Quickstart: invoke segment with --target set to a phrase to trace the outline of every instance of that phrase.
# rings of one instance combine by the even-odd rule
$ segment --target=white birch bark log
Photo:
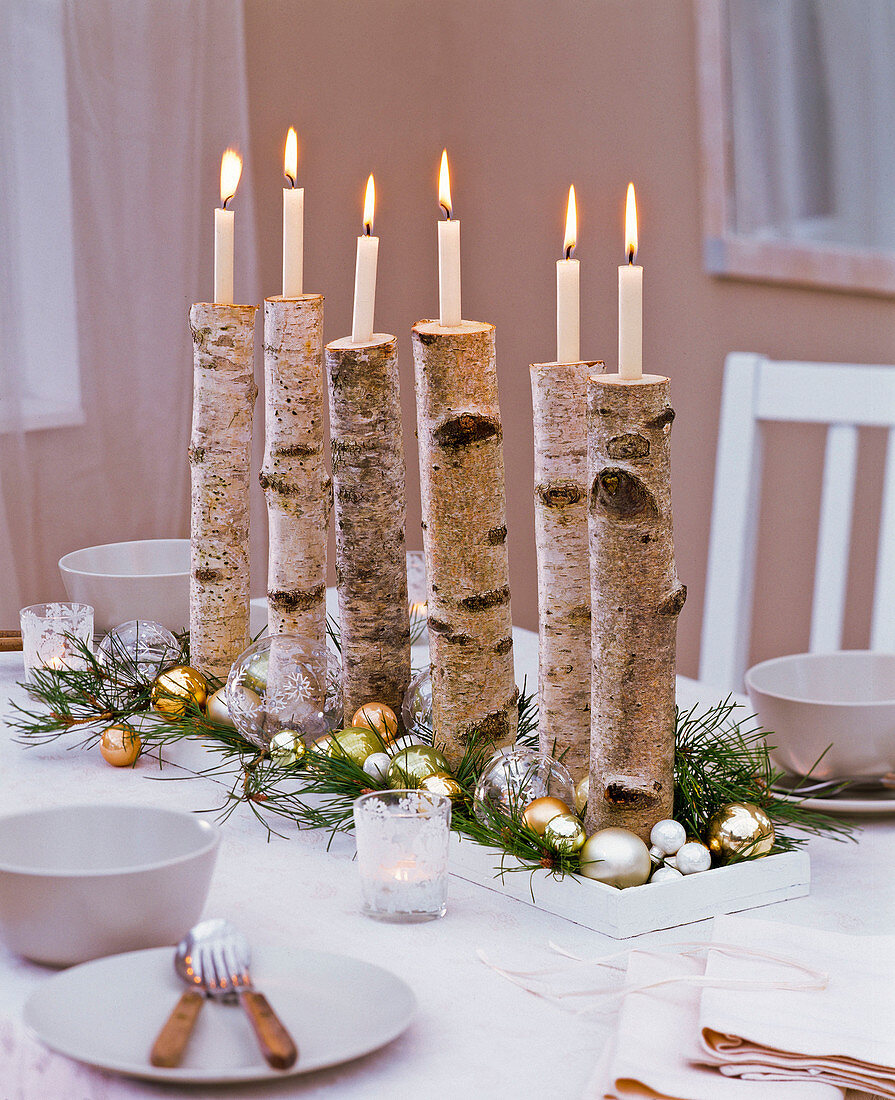
[[[323,456],[323,296],[306,295],[291,300],[277,296],[265,299],[264,350],[265,387],[265,453],[260,479],[267,503],[269,536],[268,582],[268,622],[270,633],[296,633],[323,647],[326,643],[326,617],[325,600],[327,531],[331,504],[331,484]]]
[[[428,575],[427,603],[435,735],[454,767],[472,738],[479,747],[510,745],[515,739],[518,721],[518,694],[514,679],[512,626],[506,536],[505,488],[501,422],[498,400],[493,325],[471,321],[447,330],[435,322],[421,321],[413,329],[423,525]]]
[[[588,774],[590,757],[591,629],[587,502],[587,377],[603,365],[592,362],[532,364],[531,369],[535,451],[534,500],[538,579],[539,645],[538,709],[540,750],[561,757],[577,782]]]
[[[189,452],[191,483],[190,659],[194,668],[223,680],[234,662],[249,642],[249,489],[253,406],[258,391],[254,378],[254,323],[257,306],[197,303],[190,308],[190,324],[194,346],[194,383],[192,429]]]
[[[349,338],[329,343],[326,348],[330,422],[344,708],[346,724],[361,705],[370,701],[383,702],[399,714],[410,679],[410,640],[405,543],[405,471],[396,337],[377,333],[372,344],[356,345]]]
[[[666,378],[646,374],[640,382],[620,382],[618,374],[592,377],[588,384],[589,521],[592,622],[592,728],[589,795],[586,824],[589,832],[610,826],[629,828],[646,840],[653,824],[672,815],[675,718],[675,653],[677,620],[687,594],[675,570],[670,472],[670,434],[674,413],[669,403],[669,384]]]

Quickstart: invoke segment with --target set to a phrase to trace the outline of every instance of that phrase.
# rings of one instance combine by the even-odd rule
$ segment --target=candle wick
[[[289,180],[290,188],[295,188],[295,180],[292,175],[287,172],[283,174]]]
[[[633,265],[635,259],[636,253],[633,248],[628,250],[627,257],[627,261],[629,265]]]
[[[365,236],[372,236],[372,223],[364,223],[364,232]]]
[[[234,197],[230,195],[223,199],[222,204],[222,209],[227,210],[229,201]]]
[[[564,259],[568,260],[572,258],[573,245],[567,245],[564,251]]]
[[[446,220],[449,221],[451,220],[451,211],[449,207],[444,204],[439,204],[445,215]]]

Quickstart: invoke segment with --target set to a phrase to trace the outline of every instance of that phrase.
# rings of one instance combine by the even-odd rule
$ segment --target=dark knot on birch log
[[[685,585],[679,585],[677,589],[660,604],[658,610],[660,615],[672,617],[677,616],[681,611],[685,603],[687,595],[687,589]]]
[[[293,589],[289,590],[269,590],[267,594],[268,601],[279,611],[286,613],[308,610],[316,606],[321,599],[325,599],[325,584],[321,584],[306,590]]]
[[[469,612],[478,612],[509,603],[510,599],[510,590],[508,586],[502,586],[501,588],[467,597],[459,601],[459,606]]]
[[[510,716],[518,704],[519,692],[517,688],[504,706],[458,731],[458,739],[463,746],[472,745],[478,748],[507,742],[514,734],[515,724],[510,722]]]
[[[606,783],[603,796],[605,801],[615,807],[622,807],[628,809],[645,808],[660,801],[661,793],[661,783],[655,782],[646,786],[634,779],[622,776],[618,776]]]
[[[200,584],[211,584],[220,581],[223,577],[223,571],[216,569],[199,567],[193,570],[193,578]]]
[[[505,525],[489,529],[486,536],[486,542],[490,545],[501,545],[506,542],[507,534],[507,529]]]
[[[498,442],[502,437],[502,431],[499,422],[492,418],[473,413],[465,413],[446,420],[434,430],[433,436],[437,445],[445,448],[466,446],[493,438]]]
[[[666,429],[671,425],[675,418],[675,410],[669,406],[666,406],[665,409],[654,418],[648,422],[647,427],[654,429]]]
[[[627,460],[645,458],[650,454],[650,444],[648,439],[637,433],[626,433],[609,439],[607,446],[607,452],[610,458],[617,460]]]
[[[647,513],[651,517],[658,517],[658,508],[652,495],[640,479],[622,468],[606,467],[598,473],[593,482],[590,497],[590,510],[592,514],[602,509],[620,519],[631,519]]]
[[[558,480],[547,483],[537,485],[535,491],[536,497],[546,508],[562,508],[577,504],[584,498],[584,492],[579,484],[573,481]]]

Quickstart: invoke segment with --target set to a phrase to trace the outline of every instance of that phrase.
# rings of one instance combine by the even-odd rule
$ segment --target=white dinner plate
[[[775,787],[773,791],[776,797],[789,802],[797,802],[807,809],[824,812],[834,816],[888,816],[895,815],[895,789],[862,790],[859,797],[855,797],[855,791],[847,789],[839,793],[822,797],[802,797],[782,787]]]
[[[300,1053],[296,1065],[286,1072],[269,1068],[258,1050],[249,1020],[240,1007],[206,999],[180,1068],[160,1069],[149,1064],[149,1052],[157,1034],[185,987],[173,971],[174,948],[157,948],[95,960],[58,973],[32,992],[24,1008],[24,1023],[50,1048],[80,1062],[131,1077],[186,1084],[261,1081],[304,1073],[352,1060],[389,1043],[407,1027],[416,1009],[415,996],[404,982],[384,969],[353,958],[308,950],[272,951],[253,950],[252,976],[296,1041]]]

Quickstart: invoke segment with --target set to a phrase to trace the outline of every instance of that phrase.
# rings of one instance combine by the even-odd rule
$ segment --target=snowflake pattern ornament
[[[279,634],[263,638],[248,648],[232,666],[226,688],[227,705],[237,729],[248,741],[265,748],[277,734],[284,730],[294,731],[306,740],[312,740],[334,728],[327,697],[329,657],[326,649],[299,635]]]

